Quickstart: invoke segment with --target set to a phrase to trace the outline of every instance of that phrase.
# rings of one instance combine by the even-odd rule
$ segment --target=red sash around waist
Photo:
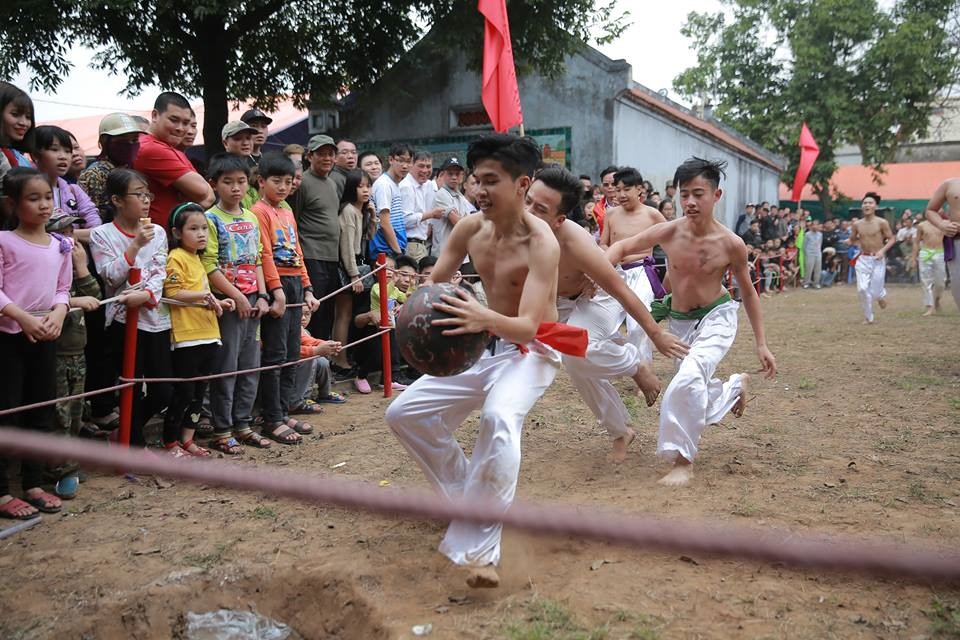
[[[549,346],[562,353],[577,357],[585,357],[588,344],[588,332],[584,329],[570,325],[554,322],[548,322],[539,324],[535,339]],[[523,345],[517,345],[521,353],[526,353],[530,350]]]

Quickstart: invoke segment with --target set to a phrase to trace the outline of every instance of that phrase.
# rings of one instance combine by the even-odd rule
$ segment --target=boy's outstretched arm
[[[658,244],[672,232],[674,227],[672,223],[659,223],[654,225],[634,236],[613,243],[606,251],[607,259],[614,265],[620,264],[625,256],[651,249]]]
[[[755,289],[751,286],[741,287],[742,300],[755,337],[757,356],[761,364],[759,372],[763,372],[767,378],[774,378],[776,374],[776,361],[766,344],[765,334],[759,297]],[[746,246],[740,238],[735,238],[728,241],[733,245],[730,254],[730,265],[737,282],[749,283],[751,279],[747,262],[747,253]]]

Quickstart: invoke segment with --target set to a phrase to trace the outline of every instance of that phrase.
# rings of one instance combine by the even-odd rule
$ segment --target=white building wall
[[[618,99],[615,106],[614,129],[614,149],[615,165],[634,167],[662,193],[666,182],[672,180],[676,167],[691,156],[727,161],[727,180],[721,185],[725,193],[714,212],[715,218],[732,228],[745,203],[764,201],[777,202],[779,181],[778,172],[660,114],[625,99]]]

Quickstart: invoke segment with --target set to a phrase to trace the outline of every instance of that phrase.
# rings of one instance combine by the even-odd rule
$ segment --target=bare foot
[[[624,461],[627,453],[627,449],[635,438],[635,431],[627,427],[627,434],[618,438],[613,441],[613,451],[608,456],[608,460],[612,462],[619,463]]]
[[[693,473],[692,464],[682,457],[678,455],[673,468],[664,476],[657,483],[664,486],[673,487],[679,487],[688,485],[693,477]]]
[[[741,393],[736,403],[731,410],[731,411],[736,418],[742,417],[747,407],[748,401],[748,387],[750,378],[749,374],[743,373],[741,381]]]
[[[888,305],[886,300],[885,298],[881,298],[876,301],[881,309],[886,309]]]
[[[661,382],[654,373],[649,363],[645,362],[639,366],[637,371],[632,377],[645,398],[648,407],[653,406],[657,399],[661,391]]]
[[[869,325],[876,324],[876,321],[874,320],[865,320],[860,323],[863,325]]]
[[[493,565],[485,565],[487,566],[472,568],[466,582],[472,588],[497,588],[500,584],[500,579]]]
[[[926,317],[934,315],[934,309],[935,308],[927,306],[925,312],[921,314],[922,317]]]

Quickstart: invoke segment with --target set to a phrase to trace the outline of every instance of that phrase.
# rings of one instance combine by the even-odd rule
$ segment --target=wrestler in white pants
[[[742,374],[732,375],[726,383],[714,377],[717,366],[733,344],[737,332],[739,303],[730,301],[716,307],[700,320],[670,320],[669,331],[690,345],[690,351],[678,364],[676,373],[664,392],[661,403],[660,425],[657,454],[671,460],[676,452],[692,463],[697,453],[699,440],[705,427],[720,421],[735,405],[742,391]]]
[[[619,301],[600,289],[592,298],[581,296],[575,300],[559,297],[557,303],[560,322],[588,330],[589,343],[585,357],[562,355],[562,361],[575,387],[602,427],[606,429],[611,441],[626,436],[630,417],[619,393],[611,383],[611,379],[634,375],[641,363],[638,349],[633,343],[621,344],[613,340],[626,315]]]
[[[954,248],[954,259],[946,263],[947,268],[950,278],[950,288],[957,307],[960,308],[960,252],[960,238],[953,238]]]
[[[865,319],[869,322],[873,322],[874,318],[873,306],[874,300],[881,300],[886,298],[885,281],[886,258],[860,254],[856,261],[855,268],[857,287]]]
[[[628,286],[643,303],[648,310],[654,298],[654,293],[643,265],[623,270],[625,282]],[[653,361],[653,349],[649,338],[637,322],[631,316],[626,315],[627,340],[636,346],[639,352],[640,359],[645,362]]]
[[[494,356],[488,352],[472,367],[462,374],[446,377],[423,376],[401,394],[387,409],[385,420],[433,485],[449,499],[480,499],[508,507],[515,496],[521,459],[521,432],[526,415],[552,382],[560,366],[559,353],[537,341],[527,344],[528,353],[524,354],[514,345],[497,341]],[[456,564],[482,566],[499,563],[502,525],[493,523],[482,524],[452,521],[438,550]],[[480,409],[479,431],[471,459],[467,459],[453,434],[472,411]]]
[[[924,297],[924,306],[933,307],[944,291],[946,284],[946,270],[943,251],[921,248],[918,263],[919,276],[923,287]]]

